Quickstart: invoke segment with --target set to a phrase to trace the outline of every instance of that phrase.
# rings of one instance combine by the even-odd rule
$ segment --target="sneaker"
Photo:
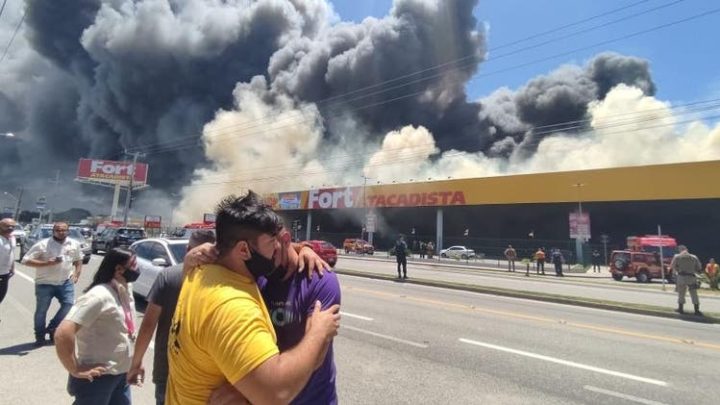
[[[35,347],[41,347],[46,345],[46,341],[45,341],[44,337],[36,337],[34,344]]]

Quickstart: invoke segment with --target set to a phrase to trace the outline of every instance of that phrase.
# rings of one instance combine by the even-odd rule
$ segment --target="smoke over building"
[[[0,43],[7,42],[24,11],[26,20],[0,71],[0,132],[15,132],[22,141],[1,139],[0,162],[3,189],[23,184],[43,188],[42,181],[59,168],[63,173],[65,201],[90,192],[71,182],[78,157],[121,159],[123,150],[147,152],[143,160],[150,165],[151,201],[184,189],[188,216],[213,199],[190,201],[190,195],[204,189],[218,194],[241,187],[264,189],[307,186],[345,181],[358,182],[360,173],[382,175],[384,164],[395,163],[393,175],[399,178],[398,165],[405,165],[408,176],[452,176],[492,174],[514,171],[513,167],[538,168],[533,157],[542,152],[545,139],[584,139],[593,128],[591,111],[620,85],[639,91],[633,100],[654,96],[655,88],[647,60],[613,53],[601,53],[581,66],[569,65],[530,80],[519,89],[502,88],[480,100],[468,100],[464,86],[481,69],[487,54],[486,31],[472,14],[479,0],[396,0],[387,16],[343,23],[326,0],[265,0],[253,1],[177,0],[84,0],[78,1],[28,0],[7,9],[0,25]]]

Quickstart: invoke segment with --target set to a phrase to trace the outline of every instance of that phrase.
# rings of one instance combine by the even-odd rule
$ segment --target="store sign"
[[[591,235],[590,228],[590,217],[589,213],[583,213],[573,212],[569,214],[570,238],[575,239],[590,239]]]
[[[144,227],[147,228],[161,228],[161,216],[157,216],[147,215],[145,217],[144,223]]]
[[[442,191],[440,192],[424,192],[389,194],[381,194],[371,195],[367,197],[369,207],[402,207],[431,206],[466,205],[465,193],[461,191]]]
[[[203,216],[203,223],[207,225],[210,224],[214,224],[216,221],[216,215],[212,213],[205,213]]]
[[[362,187],[346,187],[348,188],[330,189],[314,189],[309,191],[308,204],[308,209],[325,209],[346,208],[363,207],[360,201],[362,198]]]
[[[371,233],[375,232],[376,230],[376,226],[377,218],[375,214],[373,213],[368,213],[366,216],[366,224],[365,229],[366,227],[366,232]]]
[[[132,174],[133,178],[133,182],[138,185],[147,183],[148,165],[143,163],[136,163],[134,168],[132,162],[122,161],[113,161],[94,159],[80,159],[78,164],[77,175],[77,180],[90,180],[98,182],[110,183],[114,184],[119,183],[128,183]]]
[[[290,193],[279,193],[278,204],[279,208],[283,210],[287,210],[300,209],[301,207],[301,192],[292,192]]]

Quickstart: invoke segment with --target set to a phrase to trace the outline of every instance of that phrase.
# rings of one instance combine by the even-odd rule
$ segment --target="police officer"
[[[698,282],[696,277],[702,270],[702,266],[700,261],[697,256],[689,253],[687,247],[679,244],[678,249],[679,253],[674,256],[671,263],[671,267],[676,276],[676,286],[678,294],[678,306],[677,313],[684,314],[683,308],[685,301],[685,297],[686,289],[689,289],[691,299],[694,305],[695,315],[702,315],[699,309],[699,300],[697,292]]]
[[[404,240],[404,236],[400,235],[396,242],[395,247],[395,252],[397,263],[398,279],[407,279],[407,260],[406,256],[407,252],[407,245]],[[402,268],[402,278],[401,275],[401,266]]]

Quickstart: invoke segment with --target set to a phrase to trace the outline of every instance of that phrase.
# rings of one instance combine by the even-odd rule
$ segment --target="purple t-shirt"
[[[272,321],[278,340],[278,346],[281,352],[291,349],[301,341],[305,333],[306,321],[313,311],[315,301],[320,300],[323,310],[340,303],[341,297],[340,287],[336,274],[332,272],[325,272],[323,278],[314,273],[310,280],[305,273],[299,273],[289,280],[270,282],[263,278],[258,279],[258,284]],[[305,404],[337,404],[337,396],[335,384],[336,374],[333,353],[333,347],[331,343],[322,365],[314,372],[305,387],[291,403],[296,405]]]

